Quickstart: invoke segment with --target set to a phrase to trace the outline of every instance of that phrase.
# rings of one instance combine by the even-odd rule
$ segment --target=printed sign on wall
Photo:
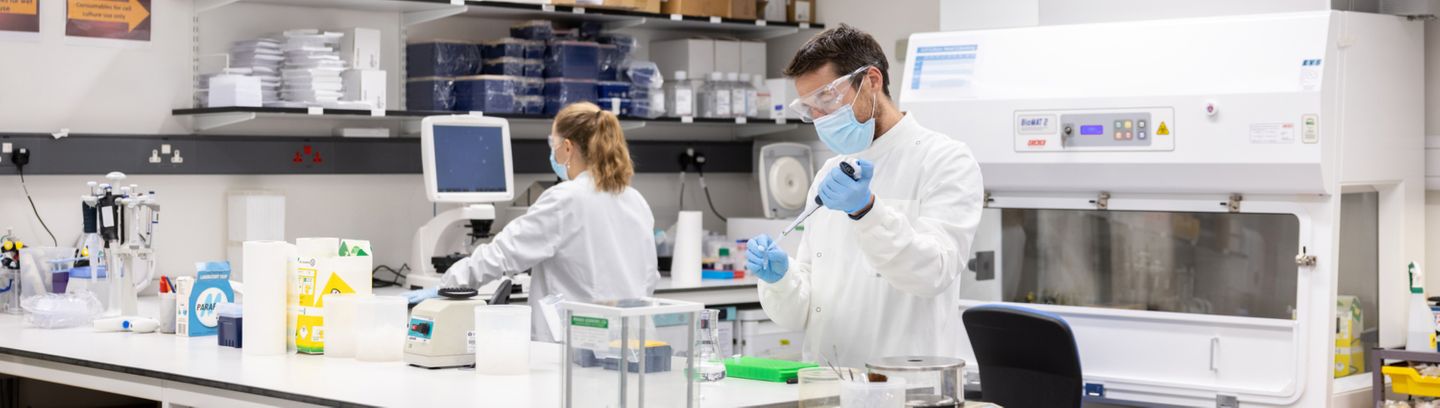
[[[0,31],[7,31],[35,33],[39,32],[39,0],[0,0]]]
[[[66,36],[144,41],[151,41],[151,0],[67,0]]]

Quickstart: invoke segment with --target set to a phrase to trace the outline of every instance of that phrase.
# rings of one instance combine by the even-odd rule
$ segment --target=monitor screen
[[[458,126],[436,125],[433,130],[436,183],[438,193],[480,193],[505,192],[509,189],[507,185],[503,132],[502,128],[497,126]]]

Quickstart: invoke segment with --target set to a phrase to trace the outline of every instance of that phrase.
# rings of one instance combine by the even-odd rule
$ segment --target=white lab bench
[[[676,287],[670,277],[663,277],[658,281],[654,297],[693,302],[708,305],[733,305],[759,303],[758,291],[757,287],[759,279],[752,275],[748,275],[743,279],[721,280],[702,280],[701,285],[696,287]],[[376,289],[376,294],[387,295],[397,295],[406,290],[398,287]],[[498,285],[493,282],[479,289],[480,297],[488,299],[491,293]],[[514,294],[511,299],[518,302],[527,299],[526,294]]]
[[[408,406],[558,406],[560,395],[559,345],[533,342],[530,375],[488,376],[461,369],[430,370],[407,366],[401,362],[371,363],[309,355],[247,356],[239,349],[218,346],[215,336],[188,338],[167,334],[97,333],[88,327],[53,330],[26,327],[19,315],[0,315],[0,362],[0,373],[158,401],[167,406],[307,406],[311,405]],[[797,386],[738,379],[728,379],[704,386],[702,406],[790,406],[797,400]],[[156,297],[141,298],[141,314],[153,315],[157,309]],[[662,392],[684,392],[683,387],[656,386]],[[615,375],[610,371],[591,369],[590,375]]]

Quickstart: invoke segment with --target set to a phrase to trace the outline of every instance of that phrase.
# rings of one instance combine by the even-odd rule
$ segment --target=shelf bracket
[[[453,16],[464,13],[468,10],[468,6],[460,5],[449,5],[444,7],[427,10],[409,12],[403,13],[403,25],[407,27],[410,26],[433,21]]]
[[[193,12],[197,15],[223,7],[239,2],[239,0],[195,0],[194,5]]]
[[[752,124],[750,125],[737,127],[735,133],[738,138],[751,138],[789,131],[800,128],[798,124],[770,125]]]
[[[648,18],[642,17],[607,23],[604,24],[605,30],[617,30],[642,26],[648,22]]]
[[[203,131],[236,124],[255,119],[258,115],[253,112],[227,112],[225,113],[217,113],[198,115],[193,117],[193,126],[198,131]]]

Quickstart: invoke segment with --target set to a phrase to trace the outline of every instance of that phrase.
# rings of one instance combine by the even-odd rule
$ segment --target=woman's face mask
[[[549,142],[551,149],[549,160],[553,171],[563,181],[569,181],[568,166],[557,161],[556,152],[564,143],[557,143],[558,137],[551,135],[549,138]],[[569,163],[569,157],[567,156],[565,162]]]

